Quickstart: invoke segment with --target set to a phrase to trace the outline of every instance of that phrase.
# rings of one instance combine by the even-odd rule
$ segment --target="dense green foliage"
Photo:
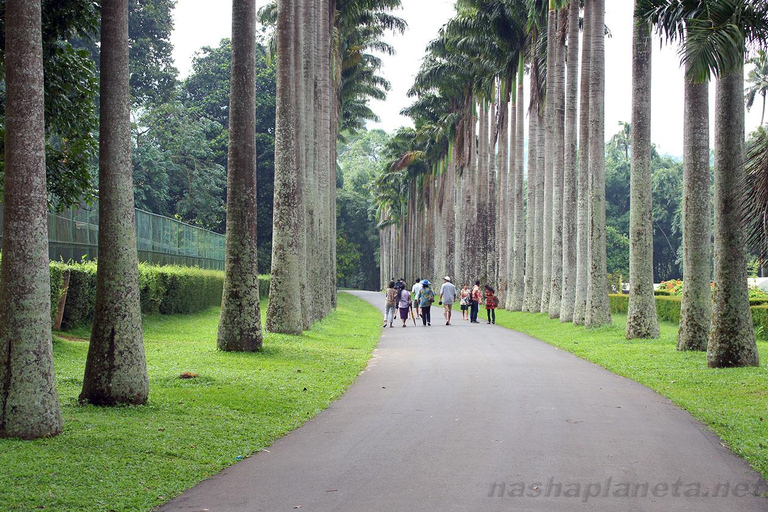
[[[51,206],[62,208],[88,199],[92,196],[96,173],[99,78],[99,51],[100,23],[99,2],[94,0],[45,0],[43,4],[43,48],[45,77],[46,162]],[[176,0],[130,0],[129,11],[130,20],[129,35],[130,41],[131,91],[134,106],[139,109],[170,100],[175,90],[177,71],[173,65],[170,38],[173,27],[172,11]],[[2,150],[4,105],[4,52],[0,51],[0,154]],[[4,17],[0,17],[0,50],[4,47]],[[0,12],[4,12],[5,2],[0,0]],[[0,178],[2,169],[2,158],[0,158]]]
[[[569,323],[562,323],[540,314],[516,313],[498,310],[496,323],[523,332],[604,367],[611,371],[639,382],[665,396],[709,426],[733,452],[744,458],[765,477],[768,477],[768,424],[765,420],[765,397],[768,392],[768,383],[764,377],[768,366],[764,363],[759,367],[713,370],[706,367],[706,355],[702,352],[676,350],[677,326],[669,322],[661,322],[661,338],[654,340],[625,340],[626,315],[614,314],[612,325],[586,331]],[[765,361],[768,354],[768,343],[762,342],[757,345]]]
[[[53,343],[59,392],[66,427],[62,436],[31,442],[0,439],[0,500],[4,511],[26,511],[41,508],[52,511],[101,510],[148,511],[235,462],[270,445],[276,439],[310,419],[342,394],[364,367],[380,335],[378,310],[349,295],[340,294],[338,310],[300,337],[266,334],[264,351],[254,355],[218,352],[215,343],[219,314],[218,307],[186,316],[145,316],[144,335],[151,387],[147,406],[106,408],[77,405],[87,349],[88,329],[80,329]],[[197,378],[179,379],[183,371],[197,374]]]
[[[97,67],[88,50],[79,41],[95,41],[98,36],[99,18],[98,3],[90,0],[45,0],[43,4],[42,16],[43,30],[43,54],[45,85],[46,163],[49,199],[52,204],[64,206],[77,203],[91,193],[91,183],[95,168],[93,162],[97,152],[97,143],[95,133],[98,120],[96,106],[98,95]],[[5,121],[5,28],[3,15],[0,19],[0,103],[0,184],[2,179]],[[0,13],[5,13],[5,0],[0,2]]]
[[[379,239],[376,227],[376,217],[374,200],[371,185],[383,166],[383,151],[390,137],[382,130],[362,131],[355,134],[349,134],[345,140],[339,143],[339,179],[337,185],[337,277],[339,286],[358,289],[378,290],[379,284],[379,265],[372,263],[378,261]]]
[[[225,221],[231,44],[229,39],[223,39],[218,47],[203,47],[194,59],[190,76],[175,87],[172,100],[151,106],[143,111],[135,127],[133,151],[136,207],[177,219],[223,234]],[[275,69],[273,62],[268,61],[265,48],[260,45],[257,57],[257,98],[256,111],[257,127],[257,190],[259,265],[260,274],[269,272],[272,234],[272,211],[274,171]]]
[[[682,204],[682,161],[669,156],[662,156],[654,149],[652,153],[652,167],[654,247],[654,282],[682,277],[681,258],[682,231],[681,226]],[[629,278],[629,238],[631,147],[631,126],[627,123],[621,123],[621,128],[606,145],[606,210],[608,266],[608,272],[612,274],[620,273],[627,282]]]

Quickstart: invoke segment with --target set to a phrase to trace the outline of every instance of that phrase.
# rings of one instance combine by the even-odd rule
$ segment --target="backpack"
[[[434,299],[435,295],[431,288],[430,288],[422,293],[423,296],[430,305],[434,302]]]

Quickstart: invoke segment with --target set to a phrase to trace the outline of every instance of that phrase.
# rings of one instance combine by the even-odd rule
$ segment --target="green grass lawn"
[[[338,398],[365,366],[379,338],[381,315],[374,307],[347,294],[340,294],[338,310],[300,337],[267,334],[262,353],[225,353],[215,350],[219,308],[188,316],[149,316],[144,319],[145,344],[151,385],[149,403],[144,406],[105,408],[78,405],[87,350],[85,341],[56,339],[54,343],[55,367],[65,425],[64,432],[56,438],[34,441],[0,440],[0,507],[4,511],[43,509],[61,511],[147,511],[239,460],[271,444],[276,439],[305,422]],[[88,338],[87,330],[66,333],[73,338]],[[199,374],[197,378],[185,380],[178,377],[183,371]]]
[[[520,331],[600,365],[615,373],[632,379],[653,389],[688,411],[718,434],[732,451],[746,459],[754,468],[768,479],[768,342],[758,342],[762,365],[755,368],[707,369],[705,353],[696,352],[680,352],[676,350],[677,324],[661,323],[661,338],[657,340],[626,340],[624,336],[626,321],[626,315],[613,315],[613,325],[591,330],[549,319],[548,315],[498,311],[497,324]]]

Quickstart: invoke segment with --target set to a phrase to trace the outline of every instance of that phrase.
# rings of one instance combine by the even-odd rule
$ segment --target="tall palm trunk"
[[[589,273],[589,126],[591,59],[591,39],[594,31],[591,12],[592,8],[592,3],[586,0],[584,11],[583,45],[581,62],[579,124],[579,157],[578,167],[579,171],[577,187],[577,227],[576,282],[573,321],[575,325],[584,325],[586,317],[586,310]]]
[[[464,195],[463,224],[463,233],[464,241],[462,251],[463,258],[465,262],[464,271],[465,281],[472,282],[480,277],[476,267],[478,258],[479,246],[477,242],[480,226],[476,211],[476,201],[479,194],[477,184],[477,166],[480,159],[477,155],[476,132],[475,127],[477,120],[474,114],[474,100],[472,97],[466,111],[467,119],[465,123],[467,131],[466,135],[468,155],[463,173],[462,184]]]
[[[489,206],[488,202],[489,186],[488,157],[489,131],[488,126],[489,116],[485,100],[480,100],[479,105],[479,114],[477,178],[477,195],[476,208],[479,237],[478,248],[479,261],[475,270],[477,278],[483,283],[488,283],[487,265],[488,247],[489,240],[488,217]]]
[[[443,200],[443,218],[442,222],[445,235],[445,268],[455,281],[457,275],[454,270],[455,266],[456,252],[455,253],[456,243],[455,231],[456,227],[456,208],[454,198],[456,183],[456,174],[455,159],[449,156],[445,178],[445,194]]]
[[[510,309],[514,311],[523,311],[524,297],[526,286],[525,280],[527,276],[526,265],[528,250],[526,244],[527,234],[524,204],[524,160],[523,156],[524,148],[525,111],[524,106],[524,57],[522,51],[519,58],[517,84],[516,113],[517,118],[516,125],[517,132],[515,140],[516,146],[515,153],[514,192],[514,237],[512,250],[514,257],[514,263],[512,269],[511,286],[513,293]],[[530,191],[528,197],[530,201],[531,196]]]
[[[515,235],[516,181],[517,159],[519,155],[517,151],[517,98],[516,75],[510,84],[510,96],[509,107],[504,111],[508,121],[504,134],[506,139],[505,147],[507,148],[508,156],[505,160],[506,182],[504,209],[506,219],[499,226],[499,237],[504,239],[501,245],[504,256],[504,281],[506,285],[506,291],[504,299],[504,308],[511,311],[514,294],[514,261]]]
[[[500,90],[499,112],[500,116],[497,158],[497,174],[498,188],[495,213],[496,225],[496,252],[498,264],[497,275],[499,302],[499,307],[507,307],[510,284],[509,276],[511,269],[511,244],[514,220],[512,203],[514,191],[514,187],[512,178],[514,163],[514,146],[510,147],[510,143],[512,138],[510,130],[514,130],[514,114],[510,115],[510,109],[514,112],[514,107],[509,89],[514,88],[514,82],[505,79],[504,86]]]
[[[545,163],[545,153],[546,123],[540,102],[536,107],[538,116],[537,125],[538,129],[536,133],[538,139],[535,143],[537,147],[536,152],[536,167],[537,171],[536,178],[536,217],[535,222],[536,226],[535,255],[535,264],[534,279],[536,307],[533,312],[541,312],[541,301],[544,285],[544,281],[543,277],[545,261],[545,253],[544,249],[545,233],[544,227],[545,223],[545,211],[544,207],[545,187],[545,176],[546,172]]]
[[[332,23],[329,0],[318,0],[318,46],[318,58],[316,63],[318,76],[319,139],[319,165],[322,173],[324,196],[326,202],[323,214],[325,224],[323,229],[324,245],[323,253],[327,255],[325,269],[326,284],[321,286],[325,296],[321,302],[324,306],[323,315],[327,315],[335,305],[335,292],[337,287],[335,270],[336,266],[335,250],[336,240],[335,234],[336,218],[335,194],[336,182],[335,178],[336,162],[331,158],[332,148],[336,148],[336,141],[334,137],[334,130],[331,124],[331,112],[332,106],[331,85],[332,53],[331,49]],[[332,300],[327,300],[327,294],[330,289],[332,296]]]
[[[302,81],[303,107],[300,121],[303,152],[303,162],[302,169],[305,184],[304,199],[307,209],[306,230],[307,254],[315,254],[319,256],[305,259],[308,271],[308,314],[304,318],[304,328],[308,329],[316,321],[324,316],[324,296],[327,292],[324,274],[327,270],[324,264],[326,260],[323,256],[327,254],[322,232],[323,214],[325,210],[324,191],[322,184],[322,173],[318,160],[319,135],[317,131],[317,119],[316,110],[317,102],[316,93],[317,19],[316,0],[302,0],[302,12],[299,20],[302,25],[301,50],[301,57],[303,76]]]
[[[714,258],[714,300],[711,329],[707,351],[707,365],[714,368],[750,366],[759,366],[759,360],[751,314],[747,281],[746,253],[744,229],[742,222],[744,166],[745,156],[744,131],[744,90],[743,59],[741,64],[717,80],[715,138],[715,208],[714,223],[715,235]]]
[[[605,34],[603,29],[605,17],[605,0],[586,0],[593,6],[592,13],[593,30],[592,37],[590,92],[590,150],[589,155],[590,167],[590,249],[589,274],[585,325],[590,328],[611,324],[611,317],[607,286],[606,221],[604,133],[605,129]]]
[[[488,166],[487,171],[488,193],[487,204],[486,225],[487,233],[486,237],[487,243],[485,262],[486,282],[491,283],[494,288],[499,287],[497,272],[497,264],[496,239],[495,218],[498,217],[496,196],[497,192],[497,177],[498,163],[496,145],[498,140],[497,133],[497,115],[498,103],[495,98],[490,104],[488,113],[490,126],[488,134],[487,157]]]
[[[651,146],[651,85],[652,40],[649,24],[635,17],[633,33],[632,155],[630,201],[630,291],[626,330],[625,334],[627,339],[642,338],[657,338],[660,334],[656,311],[653,284],[653,248]]]
[[[538,201],[539,194],[538,185],[538,177],[539,173],[537,153],[538,129],[538,118],[535,105],[532,100],[529,112],[529,133],[528,156],[526,231],[526,241],[523,312],[537,312],[540,305],[539,301],[540,295],[536,293],[537,289],[538,261],[540,237],[539,236],[538,211],[541,205]],[[535,98],[535,85],[532,73],[531,82],[531,98]]]
[[[149,387],[143,341],[138,272],[138,265],[131,155],[128,23],[128,0],[104,0],[101,11],[101,50],[99,192],[99,244],[96,294],[94,316],[82,390],[80,399],[97,405],[142,404],[148,399]]]
[[[564,39],[561,35],[563,26],[567,23],[567,13],[566,9],[560,9],[558,16],[558,30],[556,34],[555,75],[555,82],[553,90],[555,94],[553,105],[554,109],[554,140],[553,145],[554,153],[552,174],[553,178],[553,203],[551,269],[549,312],[550,318],[559,318],[562,295],[563,261],[563,203],[565,115],[565,81],[566,51]]]
[[[14,437],[32,439],[57,435],[62,431],[62,420],[54,373],[51,337],[50,280],[48,246],[44,111],[44,83],[41,28],[41,3],[22,0],[7,0],[5,12],[6,117],[5,124],[5,163],[3,209],[2,260],[0,286],[0,437]]]
[[[279,0],[278,5],[277,32],[277,76],[274,197],[273,212],[273,238],[270,293],[266,327],[269,332],[300,334],[306,325],[304,308],[307,302],[306,281],[308,277],[306,263],[306,213],[304,201],[304,176],[301,165],[302,159],[299,115],[302,109],[302,95],[299,86],[301,79],[300,37],[301,23],[297,16],[300,12],[301,0]],[[297,290],[299,294],[298,305],[296,298]]]
[[[341,59],[339,45],[333,44],[335,29],[337,22],[337,0],[323,0],[326,6],[328,17],[326,41],[330,55],[330,61],[327,73],[329,80],[330,125],[329,148],[330,153],[328,162],[330,174],[329,179],[330,196],[329,200],[330,218],[330,236],[331,252],[330,256],[331,268],[331,304],[334,309],[337,305],[337,216],[336,203],[337,191],[336,187],[337,177],[337,142],[339,134],[340,105],[339,98],[339,92],[341,77]]]
[[[577,184],[578,177],[577,166],[577,108],[578,86],[579,17],[580,1],[570,0],[568,11],[567,32],[568,45],[567,52],[567,72],[564,165],[563,198],[563,258],[562,297],[560,309],[560,322],[572,322],[574,314],[577,267]]]
[[[548,314],[551,289],[552,270],[553,212],[555,153],[556,96],[557,38],[557,12],[554,7],[554,0],[550,0],[548,19],[547,40],[547,57],[546,61],[547,69],[546,94],[544,106],[545,120],[545,131],[543,199],[543,237],[542,290],[540,311]]]
[[[709,94],[707,82],[698,83],[686,77],[685,85],[683,210],[682,214],[683,232],[683,258],[684,278],[680,320],[677,346],[678,350],[706,350],[709,336],[712,306],[711,295],[711,258],[710,167]]]

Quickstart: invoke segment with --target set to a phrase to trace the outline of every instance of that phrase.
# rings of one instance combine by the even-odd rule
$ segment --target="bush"
[[[768,335],[768,305],[759,306],[751,307],[753,324],[756,330],[757,335],[764,340]]]
[[[142,314],[188,314],[204,310],[210,307],[220,305],[224,278],[224,272],[193,267],[173,266],[162,266],[140,263],[139,268],[140,302]],[[63,292],[63,279],[65,272],[69,271],[70,277],[61,329],[66,330],[92,321],[96,294],[96,262],[69,263],[59,262],[50,262],[51,290],[51,318],[54,323],[60,298]],[[270,275],[259,275],[259,295],[263,299],[269,297]]]
[[[83,262],[85,263],[70,264],[64,265],[70,272],[69,286],[64,311],[61,328],[66,331],[71,328],[91,321],[94,307],[96,290],[96,264],[93,262]]]
[[[626,314],[628,310],[629,295],[621,294],[609,294],[609,298],[610,306],[611,313],[622,314]]]
[[[660,288],[655,290],[654,291],[654,295],[659,296],[670,296],[671,294],[671,292],[670,291],[665,289]]]
[[[675,323],[679,323],[681,315],[681,298],[677,296],[656,296],[656,306],[658,319],[662,321],[667,321]]]

